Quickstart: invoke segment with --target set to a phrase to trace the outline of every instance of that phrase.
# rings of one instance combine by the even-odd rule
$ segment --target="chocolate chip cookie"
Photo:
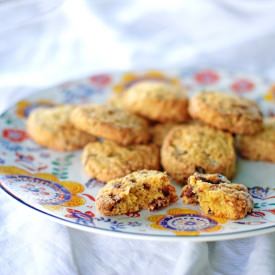
[[[252,136],[246,135],[241,135],[237,136],[236,142],[238,150],[241,156],[247,159],[252,160],[266,161],[271,162],[275,162],[275,117],[269,118],[264,119],[264,127],[262,131]]]
[[[70,121],[70,116],[73,111],[76,107],[71,105],[61,105],[56,107],[48,108],[40,108],[33,110],[28,118],[27,123],[27,131],[30,137],[37,143],[43,146],[59,151],[71,151],[79,149],[84,147],[88,143],[97,139],[94,136],[76,128],[74,126]]]
[[[71,120],[74,126],[79,129],[93,135],[107,139],[118,143],[122,145],[139,144],[147,143],[150,139],[150,135],[148,127],[148,124],[146,120],[121,109],[116,108],[112,106],[102,105],[89,104],[89,105],[80,106],[73,111],[71,116]]]
[[[236,156],[234,148],[234,141],[231,134],[203,125],[192,123],[180,126],[179,126],[172,129],[165,138],[161,150],[161,163],[164,168],[176,181],[184,183],[187,178],[195,172],[217,173],[221,173],[230,178],[234,177],[236,162]]]
[[[188,99],[184,90],[180,86],[158,81],[143,81],[131,86],[123,95],[122,99],[122,103],[126,109],[132,112],[145,117],[151,120],[162,122],[180,122],[188,120],[189,117],[188,112]]]
[[[100,213],[107,216],[119,215],[138,212],[143,209],[156,210],[165,207],[174,202],[178,199],[175,188],[171,183],[166,173],[152,170],[139,170],[141,171],[134,172],[124,177],[109,181],[99,192],[96,199],[96,206]]]
[[[200,92],[190,100],[189,112],[192,117],[219,129],[228,131],[232,133],[252,135],[262,130],[262,121],[263,123],[262,115],[259,108],[255,102],[232,94],[228,94],[219,92]]]
[[[231,183],[227,178],[220,174],[202,174],[196,173],[188,178],[188,184],[183,187],[181,197],[183,198],[183,202],[189,204],[199,204],[202,211],[206,214],[215,215],[213,216],[234,220],[243,218],[253,210],[253,201],[251,196],[248,191],[247,187],[242,184]]]
[[[159,170],[160,166],[160,156],[159,148],[155,145],[132,145],[125,147],[119,145],[113,142],[109,141],[105,141],[103,142],[94,142],[90,143],[84,148],[82,156],[82,162],[87,173],[90,176],[104,182],[112,179],[122,177],[134,171],[145,169]]]

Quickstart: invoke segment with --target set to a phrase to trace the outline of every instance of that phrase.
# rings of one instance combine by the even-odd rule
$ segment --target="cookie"
[[[179,126],[179,124],[173,123],[166,123],[162,124],[158,124],[154,125],[151,129],[152,138],[152,142],[157,145],[160,146],[162,145],[165,137],[169,132],[171,129],[177,126]]]
[[[240,134],[244,134],[251,135],[261,131],[262,127],[262,115],[259,108],[255,102],[232,94],[228,94],[217,92],[202,92],[194,96],[190,101],[189,112],[192,117],[212,126],[219,129],[228,131],[232,133]]]
[[[247,159],[251,160],[266,161],[275,163],[275,117],[269,118],[264,119],[264,127],[262,131],[252,136],[244,135],[238,135],[236,139],[237,148],[241,156]]]
[[[131,86],[123,95],[122,98],[122,103],[129,111],[145,117],[151,120],[162,122],[180,122],[188,120],[189,117],[188,112],[188,99],[183,88],[178,86],[163,82],[157,81],[143,81]]]
[[[203,212],[217,217],[234,220],[243,218],[253,210],[253,201],[251,196],[248,191],[247,187],[242,184],[231,183],[227,178],[219,174],[202,174],[196,173],[189,177],[187,185],[183,187],[181,197],[183,198],[183,202],[189,204],[198,204]]]
[[[113,142],[109,141],[105,141],[103,142],[94,142],[90,143],[84,148],[82,156],[82,162],[88,175],[99,180],[104,182],[116,178],[122,177],[134,171],[145,169],[159,170],[160,166],[160,156],[159,148],[155,145],[132,145],[127,147],[123,147]]]
[[[124,177],[109,181],[99,192],[96,199],[96,206],[100,213],[107,216],[119,215],[138,212],[143,209],[156,210],[165,207],[174,202],[178,199],[175,188],[171,183],[166,173],[152,170],[139,170],[141,171],[134,172]]]
[[[221,173],[230,178],[234,177],[236,162],[236,156],[234,148],[234,141],[231,134],[203,125],[192,123],[180,126],[179,126],[172,129],[165,138],[161,150],[161,163],[165,170],[178,182],[183,182],[191,175],[195,172],[216,173]]]
[[[70,116],[72,112],[76,107],[71,105],[61,105],[56,107],[48,108],[40,108],[33,110],[28,118],[27,123],[27,131],[30,137],[37,143],[41,145],[55,150],[62,151],[71,151],[79,149],[84,147],[87,143],[97,140],[94,136],[89,134],[74,127],[70,120]]]
[[[122,101],[123,96],[121,94],[117,93],[113,93],[109,99],[107,100],[107,104],[115,108],[124,109],[124,107]]]
[[[74,110],[71,116],[71,120],[74,126],[81,130],[85,131],[93,135],[107,139],[118,143],[122,145],[139,144],[148,143],[150,136],[148,125],[146,120],[130,113],[126,111],[116,108],[112,106],[102,105],[89,104],[89,105],[80,106]]]

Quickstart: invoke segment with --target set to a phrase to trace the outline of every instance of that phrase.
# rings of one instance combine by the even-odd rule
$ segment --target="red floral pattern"
[[[137,218],[140,217],[140,213],[138,212],[134,212],[136,213],[131,213],[125,214],[129,217]]]
[[[203,70],[194,75],[195,81],[202,85],[210,85],[215,83],[219,81],[220,77],[218,73],[212,70]]]
[[[234,92],[239,93],[243,93],[250,92],[255,88],[255,84],[250,80],[246,79],[239,79],[232,83],[231,88]]]
[[[27,139],[28,137],[27,133],[23,130],[15,129],[4,129],[2,133],[2,136],[6,139],[12,142],[21,142]]]
[[[250,215],[254,217],[264,217],[265,215],[266,214],[260,211],[253,211]]]
[[[100,75],[95,75],[90,77],[89,79],[92,84],[98,87],[104,87],[110,84],[112,79],[111,80],[111,76],[107,74],[98,74]]]

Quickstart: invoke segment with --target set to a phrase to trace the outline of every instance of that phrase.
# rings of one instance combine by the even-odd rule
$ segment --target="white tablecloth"
[[[0,111],[20,98],[38,88],[95,71],[151,67],[216,66],[234,67],[246,70],[254,70],[262,74],[275,78],[275,16],[275,2],[270,0],[260,1],[209,1],[202,0],[186,1],[174,0],[168,1],[118,1],[110,0],[100,1],[68,0],[60,4],[51,13],[44,15],[40,14],[52,8],[49,1],[33,1],[32,8],[26,9],[22,6],[18,9],[0,7],[1,26],[0,33]],[[56,275],[93,274],[97,275],[130,274],[237,274],[253,274],[270,275],[275,274],[275,234],[266,235],[245,239],[207,243],[192,243],[184,241],[170,242],[130,240],[109,237],[77,231],[47,220],[29,211],[0,191],[0,251],[0,275]],[[18,19],[15,23],[11,18]]]

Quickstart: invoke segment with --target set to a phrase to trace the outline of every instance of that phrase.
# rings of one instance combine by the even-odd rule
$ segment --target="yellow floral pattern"
[[[267,101],[275,101],[275,84],[273,84],[264,96],[264,99]]]
[[[52,174],[48,173],[35,173],[33,174],[25,170],[15,166],[0,166],[0,174],[3,175],[25,175],[30,176],[34,178],[37,178],[47,180],[58,184],[66,189],[71,195],[70,200],[67,201],[63,203],[56,205],[43,205],[48,209],[53,210],[57,210],[63,207],[71,207],[80,206],[85,204],[85,200],[82,196],[78,195],[83,192],[85,188],[84,187],[83,185],[77,182],[71,181],[62,181]]]
[[[190,209],[184,208],[174,208],[168,210],[166,215],[153,215],[148,218],[149,222],[153,222],[149,225],[153,228],[159,230],[166,230],[170,231],[176,235],[193,236],[200,235],[201,232],[213,232],[218,231],[222,229],[222,224],[226,222],[227,220],[219,218],[207,216],[202,214],[198,211]]]
[[[119,94],[125,91],[131,85],[140,81],[147,80],[157,80],[166,82],[177,85],[180,85],[180,79],[179,79],[175,77],[171,77],[159,71],[155,70],[151,70],[144,73],[145,74],[127,73],[123,74],[119,83],[118,83],[113,87],[113,91],[118,94]]]
[[[32,110],[38,107],[50,107],[55,105],[52,101],[44,99],[43,99],[33,102],[27,100],[23,100],[19,101],[16,105],[16,112],[17,116],[21,118],[25,118],[28,117],[28,116],[31,111]]]

